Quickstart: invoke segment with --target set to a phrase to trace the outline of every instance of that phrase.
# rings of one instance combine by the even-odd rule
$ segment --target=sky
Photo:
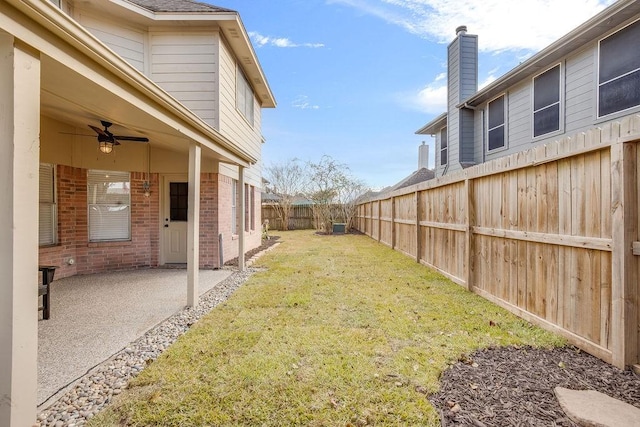
[[[276,109],[262,109],[263,157],[265,166],[285,163],[292,159],[315,162],[327,155],[348,166],[352,175],[376,190],[397,183],[418,169],[418,148],[423,140],[430,145],[430,168],[434,161],[434,142],[431,136],[414,134],[417,130],[446,110],[446,50],[458,26],[466,24],[469,34],[478,34],[479,54],[478,80],[480,87],[488,84],[610,5],[612,0],[268,0],[206,0],[212,4],[238,11],[277,102]]]

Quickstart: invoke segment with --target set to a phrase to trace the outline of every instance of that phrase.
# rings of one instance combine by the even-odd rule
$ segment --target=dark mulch
[[[281,236],[269,236],[268,240],[263,238],[260,246],[245,253],[245,261],[249,260],[252,257],[258,253],[272,246],[277,243]],[[238,266],[238,259],[237,257],[228,261],[223,265],[227,266]]]
[[[440,412],[442,426],[576,426],[562,411],[554,394],[554,387],[559,386],[576,390],[595,390],[640,408],[640,377],[629,370],[622,371],[596,358],[573,347],[542,349],[508,347],[481,350],[463,358],[444,372],[441,378],[441,390],[428,398]]]

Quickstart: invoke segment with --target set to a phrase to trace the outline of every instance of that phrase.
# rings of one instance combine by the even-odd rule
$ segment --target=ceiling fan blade
[[[95,131],[97,134],[109,137],[110,135],[103,130],[97,127],[92,125],[88,125],[91,129]]]
[[[145,142],[149,142],[149,139],[145,137],[125,136],[115,136],[114,134],[113,138],[116,140],[128,141]]]

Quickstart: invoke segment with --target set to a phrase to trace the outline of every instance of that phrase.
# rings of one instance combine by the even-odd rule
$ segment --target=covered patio
[[[91,369],[127,346],[159,323],[185,308],[187,273],[186,269],[145,269],[68,277],[52,282],[51,319],[38,321],[38,405],[43,408],[54,401],[78,379]],[[198,290],[201,295],[211,290],[232,274],[232,270],[200,270]]]

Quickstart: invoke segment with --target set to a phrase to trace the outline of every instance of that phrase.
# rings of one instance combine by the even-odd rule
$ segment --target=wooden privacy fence
[[[289,218],[289,230],[306,229],[316,229],[316,221],[311,206],[293,206]],[[262,221],[268,218],[270,229],[279,230],[283,230],[283,224],[281,219],[275,206],[268,204],[263,204],[261,209],[262,217]]]
[[[406,188],[359,205],[356,223],[360,231],[438,271],[460,284],[531,322],[557,332],[582,349],[621,368],[640,361],[639,337],[640,251],[638,190],[640,150],[640,115],[604,127],[476,166],[457,173]]]

